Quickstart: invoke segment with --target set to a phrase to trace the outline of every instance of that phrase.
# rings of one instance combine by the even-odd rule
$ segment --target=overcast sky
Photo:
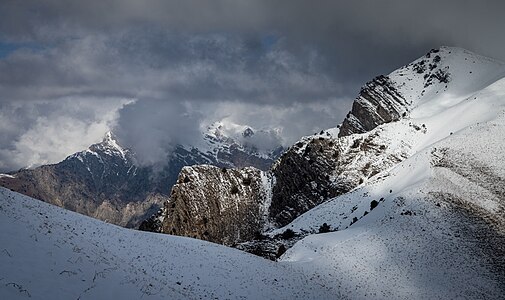
[[[346,114],[361,85],[379,74],[386,74],[441,45],[458,46],[505,61],[503,30],[505,26],[504,1],[381,1],[377,0],[355,1],[248,1],[234,0],[200,1],[144,1],[122,0],[52,1],[4,1],[0,1],[0,171],[55,162],[100,140],[107,130],[112,129],[147,162],[153,163],[162,158],[174,143],[195,143],[202,126],[220,119],[282,133],[278,143],[289,145],[300,137],[338,124]]]

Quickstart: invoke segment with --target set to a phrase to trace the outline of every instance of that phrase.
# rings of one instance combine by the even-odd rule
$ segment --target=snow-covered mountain
[[[60,163],[14,172],[0,178],[0,185],[35,198],[93,217],[112,223],[128,227],[137,227],[144,220],[158,211],[168,196],[172,186],[176,182],[178,174],[184,166],[200,164],[210,164],[222,167],[237,167],[254,166],[261,169],[267,169],[278,155],[282,152],[282,147],[263,152],[246,144],[247,138],[255,134],[252,129],[244,126],[244,139],[242,140],[225,135],[227,128],[218,122],[204,130],[199,146],[185,145],[176,145],[163,166],[139,166],[134,153],[122,145],[112,133],[108,132],[100,143],[95,144],[83,151],[71,155]]]
[[[352,293],[355,298],[441,298],[502,299],[505,287],[505,163],[505,66],[501,63],[455,48],[442,48],[437,54],[441,56],[440,69],[449,71],[449,83],[439,82],[429,85],[423,72],[410,72],[423,65],[430,66],[430,60],[437,57],[425,57],[389,75],[401,93],[410,99],[409,117],[390,124],[385,124],[359,136],[366,138],[377,133],[383,136],[392,136],[409,146],[409,157],[393,167],[372,177],[350,193],[337,197],[307,212],[279,231],[289,228],[297,232],[317,232],[324,222],[332,233],[308,236],[297,243],[280,260],[298,264],[314,274],[332,272],[333,276],[325,277],[325,285],[339,284],[342,292]]]
[[[174,186],[172,196],[166,204],[166,214],[163,220],[165,232],[197,237],[222,243],[223,227],[234,240],[225,242],[245,250],[273,258],[308,234],[336,230],[345,230],[351,225],[371,217],[371,202],[380,206],[397,200],[396,196],[402,187],[401,183],[407,174],[413,174],[411,185],[422,178],[411,162],[425,153],[427,167],[437,165],[430,156],[446,147],[437,144],[456,138],[461,132],[480,126],[484,128],[500,126],[501,114],[505,107],[504,64],[459,48],[444,47],[430,51],[426,55],[386,76],[380,76],[364,86],[344,122],[339,126],[302,139],[284,153],[268,172],[247,171],[248,176],[234,172],[235,176],[216,177],[216,170],[203,167],[189,167],[182,170],[179,183]],[[381,189],[385,193],[369,197],[366,191],[359,193],[366,196],[358,201],[355,196],[356,190],[389,176],[391,170],[400,166],[407,168],[406,173],[396,178],[397,183]],[[485,144],[492,153],[503,149],[503,139],[497,134],[482,139],[482,133],[477,131],[461,141],[460,149],[469,144]],[[247,215],[239,203],[249,203],[250,214],[263,216],[260,221],[249,222],[247,218],[236,219],[237,214]],[[491,169],[502,164],[497,160],[475,161],[476,168]],[[214,220],[210,207],[219,207],[222,214],[235,216],[233,218]],[[254,194],[242,182],[246,176],[249,182],[261,182]],[[497,173],[489,173],[486,180],[502,182],[503,177]],[[462,158],[445,158],[467,170],[474,168],[459,162]],[[481,150],[469,148],[467,157],[479,157]],[[248,223],[250,227],[245,233],[241,226],[232,224]],[[475,189],[464,185],[451,187],[455,189]],[[474,194],[478,198],[488,198],[486,194]],[[412,210],[398,212],[410,216]],[[446,150],[454,156],[459,150]],[[394,211],[388,211],[388,217],[393,217]],[[491,213],[488,218],[496,219]],[[503,195],[497,197],[503,201]],[[432,201],[425,197],[423,201]]]

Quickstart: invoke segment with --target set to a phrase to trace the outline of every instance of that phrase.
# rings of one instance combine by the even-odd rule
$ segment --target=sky
[[[311,1],[227,0],[205,1],[165,1],[159,0],[17,1],[5,0],[0,2],[0,172],[56,162],[101,140],[106,131],[113,130],[123,144],[133,149],[144,164],[162,163],[174,144],[197,144],[202,130],[215,121],[224,120],[229,124],[246,125],[269,134],[257,139],[258,147],[267,150],[277,143],[287,147],[301,137],[339,124],[348,111],[361,86],[375,76],[389,73],[441,45],[462,47],[480,54],[505,60],[504,17],[505,5],[503,1],[417,1],[403,0]],[[279,134],[274,138],[268,137],[272,133]]]

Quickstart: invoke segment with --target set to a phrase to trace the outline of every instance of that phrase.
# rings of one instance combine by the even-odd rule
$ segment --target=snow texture
[[[306,299],[310,298],[331,299],[335,292],[323,287],[289,265],[276,263],[230,248],[194,239],[130,230],[106,223],[0,188],[0,272],[0,299],[7,299],[181,299],[243,299],[247,298]]]

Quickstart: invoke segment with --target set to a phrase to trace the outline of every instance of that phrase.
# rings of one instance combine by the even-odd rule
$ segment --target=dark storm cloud
[[[440,45],[460,46],[482,54],[505,60],[505,39],[501,38],[505,22],[501,15],[505,8],[502,1],[299,1],[235,1],[229,0],[207,1],[144,1],[122,0],[60,1],[7,1],[0,2],[0,86],[2,113],[6,114],[16,107],[19,114],[10,124],[18,124],[15,129],[3,124],[0,149],[9,149],[0,159],[5,167],[6,154],[20,153],[13,166],[21,166],[23,160],[44,162],[51,159],[38,159],[46,150],[41,143],[28,146],[30,133],[41,132],[40,128],[58,127],[51,123],[66,117],[75,121],[85,131],[95,124],[107,124],[120,132],[123,139],[134,144],[148,162],[169,150],[174,141],[190,141],[202,125],[224,117],[262,129],[282,131],[282,144],[289,144],[300,136],[333,126],[342,119],[362,84],[376,75],[387,73]],[[103,110],[97,103],[109,101],[107,117],[93,120],[69,111],[71,101],[75,101],[78,109],[86,102],[97,107],[93,112]],[[60,118],[44,118],[45,110],[31,102],[46,103],[56,100],[66,105],[55,105],[51,114]],[[128,127],[153,114],[164,112],[166,118],[154,118],[135,128]],[[163,130],[183,123],[186,130]],[[266,137],[257,143],[266,144],[279,139]],[[117,125],[109,118],[118,111]],[[20,151],[21,140],[30,151]],[[122,109],[122,105],[129,100],[136,100]],[[135,144],[141,134],[143,143]],[[149,146],[159,152],[149,153]],[[82,145],[74,143],[72,149]]]
[[[178,144],[193,145],[199,141],[198,138],[200,134],[199,127],[201,116],[190,108],[188,103],[172,103],[164,101],[154,100],[146,100],[128,104],[119,111],[120,115],[114,130],[123,145],[124,144],[135,150],[139,164],[144,165],[150,165],[164,161],[167,157],[174,146]]]

